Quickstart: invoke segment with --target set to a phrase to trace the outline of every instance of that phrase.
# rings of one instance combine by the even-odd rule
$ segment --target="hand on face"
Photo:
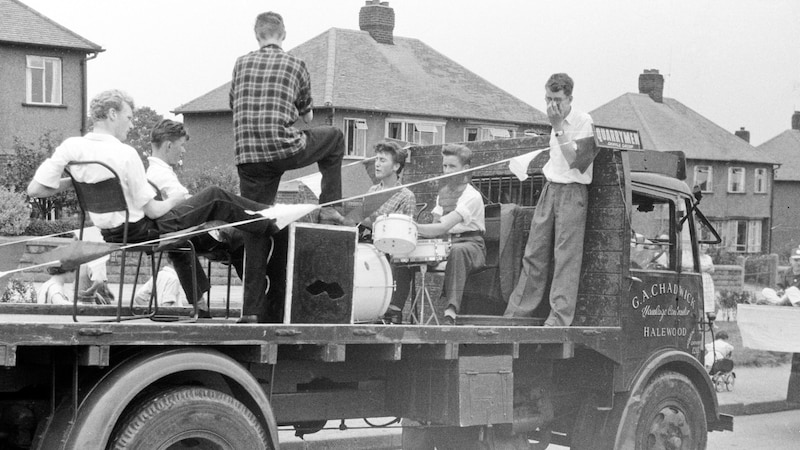
[[[561,129],[564,120],[571,110],[571,96],[565,95],[563,91],[553,92],[546,88],[546,94],[545,98],[547,106],[547,112],[548,118],[553,128]]]

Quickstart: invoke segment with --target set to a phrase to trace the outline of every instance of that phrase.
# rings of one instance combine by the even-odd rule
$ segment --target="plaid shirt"
[[[292,126],[300,117],[312,110],[313,104],[311,93],[310,77],[305,64],[302,60],[286,53],[277,45],[269,45],[238,58],[234,68],[229,98],[233,116],[236,164],[268,162],[285,159],[305,148],[306,140],[304,133]]]
[[[373,221],[377,217],[384,214],[397,213],[403,214],[413,218],[416,213],[416,201],[415,194],[407,188],[402,188],[394,193],[394,195],[381,205],[370,217]],[[383,190],[383,184],[378,184],[370,187],[367,194]]]

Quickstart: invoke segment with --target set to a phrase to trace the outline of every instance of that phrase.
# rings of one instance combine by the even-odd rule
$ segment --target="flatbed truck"
[[[475,311],[486,312],[486,305],[495,305],[495,314],[460,315],[455,326],[369,323],[300,323],[240,324],[220,318],[190,322],[158,322],[145,319],[116,322],[97,322],[102,307],[83,307],[76,323],[71,308],[0,304],[0,447],[18,449],[279,449],[278,425],[292,425],[308,433],[322,428],[327,420],[372,417],[403,417],[403,447],[410,449],[482,448],[497,449],[545,448],[551,442],[577,449],[705,449],[707,431],[733,430],[732,418],[719,413],[716,392],[702,363],[708,321],[704,312],[697,246],[710,228],[697,207],[698,199],[680,178],[683,160],[674,155],[642,150],[626,136],[597,127],[594,139],[581,144],[595,155],[582,269],[574,281],[580,285],[575,323],[569,327],[543,327],[537,322],[502,318],[502,299],[487,299]],[[548,146],[546,136],[467,144],[479,155],[519,154]],[[469,303],[480,305],[483,293],[497,291],[498,268],[487,267],[487,273],[473,275]],[[412,148],[412,158],[437,157],[441,146]],[[287,303],[300,303],[291,275],[297,273],[288,266]],[[487,252],[497,254],[500,237],[487,225]],[[548,157],[545,152],[533,160],[530,171],[536,175]],[[334,252],[320,261],[346,257]]]

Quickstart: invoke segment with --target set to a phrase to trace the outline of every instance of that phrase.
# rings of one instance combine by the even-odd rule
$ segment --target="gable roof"
[[[306,62],[312,81],[312,95],[316,107],[330,106],[338,108],[393,113],[528,124],[550,124],[545,114],[499,88],[416,39],[394,36],[394,45],[377,43],[368,32],[333,28],[288,51]],[[230,82],[177,108],[175,114],[229,111],[228,94]]]
[[[17,0],[0,0],[0,43],[4,42],[23,45],[30,45],[78,50],[88,53],[103,52],[102,47],[80,36]]]
[[[800,130],[790,129],[757,146],[757,150],[779,161],[782,165],[775,173],[775,181],[800,181]]]
[[[683,151],[688,159],[699,160],[778,164],[775,159],[758,151],[751,145],[734,134],[717,125],[675,99],[664,97],[662,103],[655,102],[648,94],[627,93],[599,107],[590,113],[595,124],[628,129],[639,130],[643,148],[661,151]]]

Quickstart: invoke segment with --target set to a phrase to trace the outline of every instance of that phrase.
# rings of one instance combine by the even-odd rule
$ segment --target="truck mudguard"
[[[256,405],[261,409],[254,412],[268,434],[272,448],[278,448],[277,424],[268,399],[255,377],[242,365],[227,355],[212,349],[191,347],[160,351],[146,351],[122,362],[103,376],[80,402],[75,423],[70,426],[72,412],[70,407],[62,407],[50,422],[50,427],[40,441],[39,449],[53,449],[76,450],[105,448],[116,423],[125,409],[137,395],[149,386],[170,375],[187,371],[198,371],[218,374],[234,381],[251,399],[241,399],[245,404]]]
[[[713,385],[702,364],[690,354],[674,349],[666,349],[652,354],[640,368],[637,374],[633,377],[626,405],[615,405],[623,408],[618,430],[623,430],[615,437],[616,444],[614,448],[625,448],[618,446],[626,442],[634,442],[634,436],[637,424],[627,423],[632,420],[631,408],[635,399],[639,398],[655,374],[661,371],[667,370],[683,374],[691,380],[699,393],[706,408],[706,417],[709,424],[709,429],[715,429],[714,425],[718,420],[718,404]]]

